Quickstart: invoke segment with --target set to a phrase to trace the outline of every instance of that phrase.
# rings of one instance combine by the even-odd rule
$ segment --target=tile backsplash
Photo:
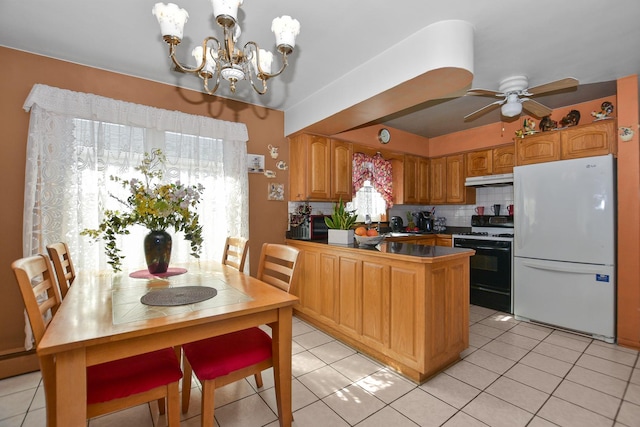
[[[476,189],[476,204],[470,205],[438,205],[434,206],[396,205],[389,210],[389,217],[398,216],[402,217],[406,225],[406,211],[427,211],[434,207],[436,217],[446,217],[446,226],[465,227],[471,227],[471,216],[475,214],[475,207],[484,205],[485,213],[489,215],[493,214],[491,207],[495,204],[501,204],[501,214],[506,215],[507,211],[506,207],[514,202],[514,194],[512,184],[507,186],[491,187],[481,187]],[[312,210],[312,214],[330,214],[334,204],[330,202],[311,202]],[[288,207],[289,213],[294,213],[300,203],[298,202],[289,202]]]
[[[506,215],[507,211],[506,207],[514,202],[514,194],[512,184],[507,186],[491,187],[481,187],[476,189],[476,204],[470,205],[447,205],[425,206],[403,205],[397,205],[391,208],[389,215],[392,216],[396,215],[402,217],[406,223],[406,211],[425,211],[435,207],[435,217],[446,217],[446,226],[467,227],[471,227],[471,216],[475,214],[475,208],[478,206],[484,206],[485,210],[485,215],[493,215],[491,207],[495,204],[501,204],[501,214]]]

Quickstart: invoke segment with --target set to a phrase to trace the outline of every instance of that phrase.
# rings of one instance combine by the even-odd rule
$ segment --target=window
[[[373,222],[380,221],[383,216],[386,216],[386,203],[381,194],[375,189],[370,181],[366,180],[363,185],[355,194],[351,202],[347,204],[347,208],[351,210],[355,209],[358,215],[357,221],[364,222],[368,214]]]
[[[384,159],[379,152],[374,156],[369,156],[363,153],[354,153],[353,158],[353,184],[354,196],[352,202],[347,204],[347,208],[352,210],[355,209],[358,215],[357,221],[366,221],[366,215],[369,215],[372,221],[378,221],[383,220],[383,215],[386,216],[386,210],[393,206],[392,199],[392,163]]]
[[[119,209],[119,202],[112,196],[128,198],[128,190],[108,179],[112,175],[135,178],[142,177],[134,169],[141,161],[144,153],[160,147],[167,156],[165,180],[179,181],[189,185],[201,183],[205,188],[199,210],[203,233],[203,259],[220,259],[226,235],[248,237],[248,185],[246,158],[246,129],[245,125],[147,107],[59,89],[36,85],[25,105],[31,109],[30,127],[27,157],[25,199],[24,256],[45,251],[46,244],[57,241],[67,241],[78,270],[109,270],[102,245],[78,234],[85,228],[96,228],[104,209]],[[126,257],[123,263],[124,270],[145,267],[142,245],[143,236],[149,231],[140,226],[130,228],[131,235],[123,235],[118,244]],[[192,260],[188,243],[178,235],[173,235],[172,263]]]

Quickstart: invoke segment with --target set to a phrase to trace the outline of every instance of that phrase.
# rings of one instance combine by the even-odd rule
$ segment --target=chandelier
[[[183,29],[188,17],[187,11],[172,3],[156,3],[152,10],[160,25],[164,41],[169,45],[169,55],[178,70],[187,73],[197,74],[203,81],[205,92],[213,96],[220,84],[221,78],[229,82],[231,92],[235,93],[237,81],[248,80],[255,91],[261,95],[267,93],[267,80],[281,74],[288,65],[287,56],[292,53],[295,46],[295,37],[299,34],[300,26],[298,21],[286,15],[273,20],[271,30],[275,33],[277,50],[282,56],[282,65],[278,71],[272,72],[273,54],[269,51],[262,49],[253,41],[247,42],[241,50],[235,46],[242,31],[237,22],[238,7],[242,4],[242,0],[211,0],[216,23],[222,27],[224,35],[222,42],[214,37],[206,37],[201,45],[193,49],[192,54],[198,66],[181,65],[176,56],[176,46],[180,43],[183,36]],[[262,83],[261,88],[254,83],[254,77]],[[215,85],[210,89],[210,81],[215,81]]]

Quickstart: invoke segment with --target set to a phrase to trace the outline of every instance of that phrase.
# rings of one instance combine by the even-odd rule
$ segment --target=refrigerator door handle
[[[533,268],[535,269],[551,271],[563,273],[578,274],[586,274],[590,275],[597,274],[602,272],[602,265],[577,264],[575,263],[560,263],[554,262],[553,264],[535,261],[523,260],[522,264],[527,267]]]

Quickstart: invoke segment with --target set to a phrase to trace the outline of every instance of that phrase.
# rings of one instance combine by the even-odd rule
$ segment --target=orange
[[[368,231],[367,229],[366,235],[371,237],[374,236],[378,236],[378,233],[376,229],[369,229]]]
[[[354,232],[357,235],[362,236],[366,236],[367,234],[367,230],[364,226],[360,226],[356,228]]]

